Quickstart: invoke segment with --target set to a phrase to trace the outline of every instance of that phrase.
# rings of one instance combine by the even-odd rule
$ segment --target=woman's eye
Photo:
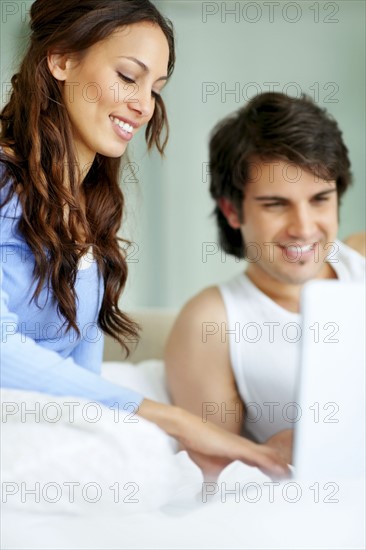
[[[136,84],[136,81],[119,72],[117,72],[118,77],[128,84]],[[152,97],[156,99],[157,98],[161,96],[161,94],[157,92],[153,91],[151,93]]]
[[[125,82],[131,84],[135,84],[135,81],[132,79],[119,72],[117,72],[118,76]]]

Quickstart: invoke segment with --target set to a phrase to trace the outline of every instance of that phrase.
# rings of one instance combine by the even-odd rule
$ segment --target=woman
[[[44,392],[55,395],[71,395],[96,401],[108,406],[122,406],[132,402],[140,416],[151,421],[176,438],[207,474],[238,458],[272,475],[287,474],[287,467],[283,459],[272,450],[228,433],[180,408],[156,403],[134,392],[100,378],[103,344],[100,329],[118,340],[127,351],[125,341],[137,335],[137,326],[119,309],[118,300],[125,284],[127,273],[126,260],[118,245],[117,231],[121,222],[124,203],[118,180],[121,160],[129,142],[140,128],[146,124],[146,139],[149,150],[154,144],[162,154],[167,138],[167,117],[160,94],[174,67],[174,39],[171,25],[148,0],[35,0],[30,11],[32,33],[29,47],[19,71],[12,79],[13,90],[10,100],[1,113],[1,155],[2,291],[1,316],[2,338],[2,386]],[[87,268],[83,264],[88,256]]]

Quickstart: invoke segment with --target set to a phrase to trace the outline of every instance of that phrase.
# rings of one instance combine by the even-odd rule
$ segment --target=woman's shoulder
[[[11,150],[4,147],[0,146],[0,205],[2,215],[3,213],[3,209],[10,200],[15,199],[17,203],[16,183],[16,179],[12,169],[11,160],[12,154]]]
[[[1,233],[1,244],[18,239],[16,224],[21,216],[22,210],[18,195],[16,191],[15,180],[8,175],[5,163],[0,161],[0,211]]]
[[[20,218],[21,212],[21,207],[18,194],[16,192],[14,183],[10,178],[1,185],[0,190],[0,216],[2,220],[2,226],[8,219],[8,224],[12,220]],[[1,172],[0,177],[1,179]]]

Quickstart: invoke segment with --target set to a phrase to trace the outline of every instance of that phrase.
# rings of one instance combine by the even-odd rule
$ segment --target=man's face
[[[242,222],[239,221],[242,235],[247,247],[247,253],[250,264],[247,272],[254,279],[259,276],[268,278],[282,283],[300,285],[311,279],[322,276],[322,270],[326,271],[326,257],[333,252],[338,228],[338,210],[336,181],[326,181],[289,162],[275,161],[268,162],[257,162],[252,164],[251,178],[245,189],[245,196],[242,206]]]

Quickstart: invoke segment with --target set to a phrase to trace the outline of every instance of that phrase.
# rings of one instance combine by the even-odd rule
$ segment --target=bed
[[[2,549],[73,549],[281,549],[364,548],[364,488],[359,480],[342,481],[339,494],[334,498],[323,492],[316,500],[314,490],[294,479],[274,483],[258,470],[237,462],[230,464],[221,474],[217,482],[205,483],[199,469],[184,452],[178,452],[175,441],[150,422],[132,416],[128,411],[115,411],[70,397],[57,398],[43,394],[3,390],[2,396]],[[111,339],[106,339],[103,377],[139,390],[148,397],[164,402],[170,402],[165,380],[163,357],[164,343],[175,316],[173,311],[146,310],[133,315],[143,328],[142,340],[128,361],[122,361],[119,348]],[[25,414],[32,409],[34,414]]]

